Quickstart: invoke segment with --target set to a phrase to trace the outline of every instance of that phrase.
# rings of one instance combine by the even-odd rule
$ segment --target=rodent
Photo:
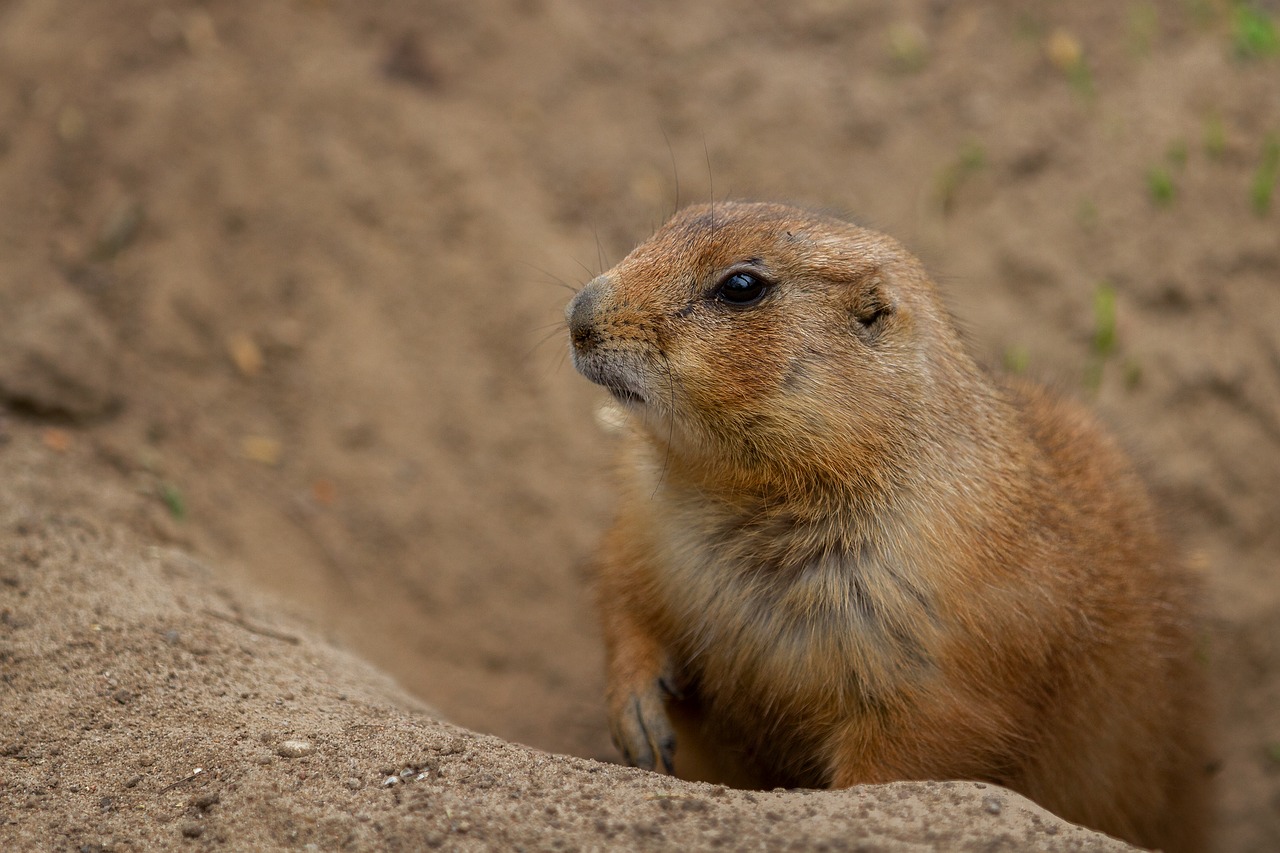
[[[772,203],[725,202],[683,209],[610,270],[584,285],[565,310],[574,365],[586,378],[607,388],[625,413],[617,517],[601,546],[594,578],[606,648],[607,704],[613,738],[629,764],[748,787],[838,787],[903,780],[974,780],[1005,785],[1069,820],[1144,846],[1193,851],[1205,845],[1208,790],[1202,662],[1197,659],[1196,583],[1161,530],[1152,500],[1125,454],[1084,409],[1030,383],[988,375],[968,353],[923,266],[893,239],[834,218]]]

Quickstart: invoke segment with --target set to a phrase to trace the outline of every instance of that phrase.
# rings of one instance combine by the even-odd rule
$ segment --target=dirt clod
[[[47,285],[27,295],[0,292],[0,339],[6,343],[0,349],[0,402],[33,412],[85,419],[105,414],[119,401],[118,372],[118,348],[113,331],[84,298],[62,285]]]

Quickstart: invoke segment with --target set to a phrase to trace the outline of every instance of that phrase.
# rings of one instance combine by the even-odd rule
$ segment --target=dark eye
[[[745,272],[738,272],[727,277],[719,286],[715,292],[716,297],[723,302],[737,306],[745,306],[753,304],[760,300],[768,290],[768,284],[761,278],[753,273]]]

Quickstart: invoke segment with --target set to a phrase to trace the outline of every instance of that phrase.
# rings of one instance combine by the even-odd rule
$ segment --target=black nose
[[[598,342],[598,336],[595,324],[595,315],[602,288],[601,281],[597,279],[582,288],[569,303],[566,312],[571,339],[573,346],[580,351],[591,350]]]

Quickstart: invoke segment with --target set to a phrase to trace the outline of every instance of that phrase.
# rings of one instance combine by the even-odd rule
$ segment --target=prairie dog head
[[[771,462],[783,467],[801,463],[843,468],[862,455],[908,439],[915,421],[930,409],[940,367],[962,357],[955,334],[920,264],[890,238],[838,220],[776,204],[728,203],[685,208],[613,268],[584,286],[566,308],[574,366],[587,378],[605,387],[650,437],[692,461],[727,460],[743,468]]]

